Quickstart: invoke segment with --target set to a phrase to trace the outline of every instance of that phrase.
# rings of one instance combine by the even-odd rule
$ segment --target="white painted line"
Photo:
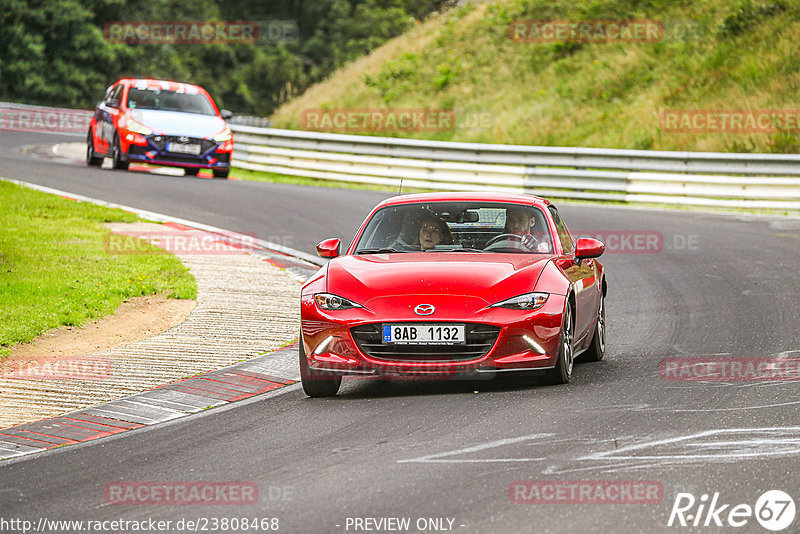
[[[524,442],[547,437],[551,437],[555,434],[545,433],[527,435],[514,438],[508,438],[489,442],[448,452],[434,454],[406,460],[398,460],[398,463],[482,463],[505,462],[521,462],[540,461],[545,458],[513,458],[505,459],[501,458],[487,459],[442,459],[446,457],[476,452],[511,444]]]
[[[765,427],[762,428],[718,429],[620,447],[610,451],[593,453],[578,459],[578,461],[601,460],[679,460],[690,462],[697,459],[730,461],[735,459],[800,454],[800,427]],[[628,454],[635,451],[652,449],[659,446],[677,444],[685,449],[685,454],[648,454],[644,455]],[[701,440],[729,434],[745,434],[745,439],[727,441]],[[697,448],[717,449],[716,454],[697,454]],[[725,448],[727,444],[735,447]],[[775,434],[775,438],[767,437]]]
[[[182,411],[186,413],[193,413],[202,409],[195,406],[190,405],[164,399],[149,397],[144,394],[140,394],[132,397],[128,397],[128,400],[135,400],[141,403],[161,408],[167,408]]]
[[[99,405],[101,406],[96,406],[85,409],[83,412],[89,415],[96,415],[121,421],[126,422],[143,425],[150,425],[159,422],[158,420],[138,415],[131,414],[127,412],[109,410],[104,407],[108,405]],[[133,417],[143,421],[131,421],[125,417]]]
[[[11,453],[20,454],[26,452],[34,452],[43,450],[43,448],[33,447],[20,445],[2,441],[0,441],[0,454],[7,453]]]
[[[150,416],[157,416],[159,421],[164,421],[178,417],[184,416],[187,412],[147,403],[139,401],[133,397],[129,397],[112,401],[111,405],[118,409],[130,409],[132,415],[139,415],[144,412]],[[141,417],[148,417],[146,415]],[[160,413],[163,415],[158,415]]]

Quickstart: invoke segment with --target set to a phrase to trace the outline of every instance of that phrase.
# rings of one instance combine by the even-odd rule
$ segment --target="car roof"
[[[547,200],[536,196],[518,193],[492,192],[441,192],[439,193],[427,193],[400,195],[389,198],[380,203],[378,207],[414,203],[458,201],[478,201],[537,205],[541,207],[545,207],[551,203]]]

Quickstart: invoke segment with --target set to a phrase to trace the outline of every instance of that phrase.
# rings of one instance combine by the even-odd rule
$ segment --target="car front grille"
[[[447,362],[471,360],[479,358],[489,352],[496,341],[500,331],[499,327],[489,325],[473,323],[466,323],[465,328],[466,344],[444,345],[418,345],[386,344],[382,343],[382,324],[369,324],[352,327],[350,331],[359,348],[372,358],[390,361],[419,362]]]
[[[217,143],[212,140],[192,137],[183,137],[183,141],[180,136],[158,135],[152,135],[148,137],[148,141],[159,150],[164,151],[168,143],[191,144],[199,144],[201,147],[201,153],[204,153],[216,147]]]

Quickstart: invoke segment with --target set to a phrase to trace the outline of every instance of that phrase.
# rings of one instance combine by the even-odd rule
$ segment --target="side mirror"
[[[575,255],[576,259],[593,258],[601,256],[604,252],[605,248],[605,244],[598,240],[590,238],[578,238],[575,249]]]
[[[225,121],[229,120],[233,117],[233,113],[229,110],[223,109],[220,112],[221,116]]]
[[[341,243],[340,239],[336,238],[330,238],[319,243],[316,248],[317,252],[320,257],[327,258],[334,258],[340,255],[340,247]]]

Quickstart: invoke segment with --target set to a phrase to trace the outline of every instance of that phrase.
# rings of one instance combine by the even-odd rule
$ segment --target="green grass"
[[[783,0],[496,0],[450,10],[425,22],[344,68],[276,111],[272,118],[276,128],[300,129],[304,109],[424,108],[454,110],[457,128],[442,132],[379,133],[385,135],[461,141],[553,146],[604,147],[638,149],[793,153],[800,149],[800,135],[796,130],[771,133],[673,133],[661,129],[660,112],[666,110],[797,109],[797,96],[800,89],[800,49],[795,41],[800,32],[800,2]],[[668,37],[657,42],[587,43],[519,43],[507,37],[510,22],[547,19],[580,20],[609,20],[652,19],[667,24]]]
[[[194,278],[176,257],[166,254],[109,255],[104,248],[104,238],[109,232],[102,224],[106,222],[134,222],[140,220],[137,216],[118,210],[64,199],[0,180],[0,226],[3,230],[0,240],[0,358],[7,355],[11,345],[30,341],[47,330],[61,326],[79,326],[88,321],[114,312],[121,302],[129,297],[160,294],[169,298],[196,299],[196,284]]]

